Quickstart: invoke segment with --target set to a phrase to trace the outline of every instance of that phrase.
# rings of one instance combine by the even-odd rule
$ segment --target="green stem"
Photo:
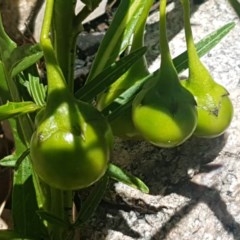
[[[57,190],[59,189],[50,188],[50,198],[49,198],[51,202],[50,209],[49,209],[51,214],[52,214],[59,217],[59,218],[64,219],[64,213],[63,209],[64,209],[63,191]],[[62,227],[56,225],[50,224],[48,229],[52,240],[62,240],[64,235],[64,229],[62,229]]]
[[[196,50],[193,39],[193,37],[190,20],[190,7],[189,0],[181,0],[184,11],[184,16],[185,34],[186,40],[188,52],[189,64],[190,72],[191,70],[191,69],[199,63],[199,57]]]
[[[53,37],[53,44],[59,65],[62,71],[67,83],[70,90],[73,91],[73,77],[75,58],[75,48],[77,36],[79,32],[79,25],[77,28],[75,25],[75,9],[76,1],[71,1],[55,0],[53,8],[53,17],[52,21]]]
[[[146,21],[147,18],[151,7],[153,3],[153,0],[148,0],[144,6],[144,10],[141,15],[137,24],[134,30],[133,45],[132,43],[131,51],[137,50],[137,49],[142,47],[144,44],[144,33],[145,29]]]
[[[165,67],[169,68],[169,66],[174,66],[171,57],[170,52],[167,35],[166,26],[166,6],[167,0],[161,0],[160,3],[160,41],[161,60],[161,68],[165,68]]]
[[[131,48],[131,52],[132,52],[144,46],[144,36],[146,21],[147,18],[151,7],[153,3],[153,0],[149,0],[144,7],[145,11],[142,14],[137,25],[136,24],[134,35],[132,44]],[[144,55],[135,63],[130,71],[136,74],[139,70],[140,71],[139,75],[137,78],[139,79],[146,76],[150,72],[148,72],[146,60]],[[141,69],[138,68],[140,67]]]
[[[197,73],[197,75],[201,72],[207,74],[209,74],[208,73],[199,58],[194,42],[193,37],[190,20],[190,5],[189,0],[181,0],[182,6],[183,6],[184,18],[184,23],[185,33],[187,48],[188,57],[189,75],[189,82],[193,83],[196,82],[195,79],[199,79],[199,76],[196,76]],[[204,78],[200,81],[204,81],[206,79],[210,80],[208,78]]]
[[[52,16],[53,14],[54,0],[47,0],[46,3],[45,13],[43,21],[42,29],[40,39],[40,43],[43,51],[46,64],[48,83],[48,95],[50,96],[52,92],[56,90],[66,89],[66,82],[65,82],[63,74],[59,66],[54,50],[50,37],[51,33],[50,29]]]
[[[160,10],[159,8],[160,16],[160,43],[161,59],[159,75],[158,80],[159,78],[158,84],[160,84],[162,89],[168,89],[169,91],[174,89],[180,85],[178,74],[174,66],[171,56],[168,41],[166,27],[166,10],[167,0],[161,0],[160,3]]]

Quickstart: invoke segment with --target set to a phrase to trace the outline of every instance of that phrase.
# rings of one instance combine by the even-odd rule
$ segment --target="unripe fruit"
[[[187,80],[181,81],[182,85],[191,92],[194,96],[197,102],[198,120],[196,129],[194,133],[196,136],[209,138],[216,137],[222,134],[227,129],[231,122],[233,115],[233,108],[231,100],[230,100],[228,91],[222,86],[214,81],[212,77],[200,60],[194,45],[191,27],[190,24],[190,7],[189,0],[181,0],[183,6],[184,12],[185,33],[187,45],[188,53],[189,73],[189,77]]]
[[[159,147],[173,147],[181,144],[189,138],[195,129],[197,120],[196,103],[191,93],[182,87],[179,81],[178,75],[171,59],[166,33],[166,0],[161,0],[160,5],[160,37],[161,59],[161,64],[159,72],[146,82],[145,86],[136,97],[133,102],[132,118],[136,128],[146,140]]]

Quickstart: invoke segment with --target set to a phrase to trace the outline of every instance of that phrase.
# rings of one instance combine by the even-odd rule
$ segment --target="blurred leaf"
[[[8,61],[12,52],[16,47],[17,46],[16,43],[11,40],[8,36],[5,31],[2,22],[2,18],[0,14],[0,60],[5,63],[6,62]]]
[[[116,12],[112,22],[101,43],[96,56],[92,65],[87,81],[88,82],[92,81],[94,78],[106,68],[116,61],[117,57],[124,51],[131,42],[131,38],[134,32],[135,27],[138,21],[145,9],[146,1],[140,1],[130,0],[128,1],[121,1]]]
[[[81,2],[83,2],[89,9],[89,10],[93,11],[97,6],[98,8],[98,6],[102,0],[81,0]]]
[[[230,3],[233,8],[237,14],[240,19],[240,3],[236,0],[229,0]]]
[[[23,102],[8,102],[0,107],[0,121],[10,118],[16,117],[27,113],[33,112],[39,109],[40,107],[33,102],[27,101]]]
[[[37,213],[40,217],[42,220],[46,220],[49,223],[57,226],[66,228],[70,227],[70,224],[67,222],[66,222],[60,218],[52,214],[42,210],[38,210]]]
[[[143,47],[122,58],[121,59],[104,70],[91,81],[89,82],[82,88],[76,92],[75,96],[80,99],[84,101],[88,101],[91,100],[100,93],[107,89],[109,85],[110,85],[129,69],[135,61],[139,59],[146,51],[146,47]]]
[[[0,60],[0,80],[1,78],[0,83],[0,91],[1,95],[0,97],[4,103],[7,100],[5,99],[9,99],[10,94],[7,83],[6,71],[4,63]]]
[[[129,186],[137,189],[144,193],[149,193],[149,189],[148,188],[143,181],[138,178],[124,171],[120,168],[113,164],[109,164],[108,171],[108,173],[109,177],[115,180],[123,183]]]
[[[8,100],[10,95],[7,82],[7,78],[6,73],[7,75],[6,63],[9,59],[10,56],[12,52],[16,47],[16,43],[15,43],[9,38],[4,29],[2,22],[1,13],[0,16],[0,91],[1,95],[0,97],[4,103],[5,102],[7,98]]]
[[[3,240],[35,240],[33,239],[27,238],[19,236],[20,235],[15,232],[10,230],[0,230],[0,239]]]
[[[10,167],[14,168],[16,164],[18,157],[13,155],[9,155],[1,159],[0,164],[2,166],[6,167]]]
[[[29,155],[30,150],[28,149],[23,152],[23,153],[19,155],[15,153],[11,155],[9,155],[1,159],[0,164],[1,166],[8,167],[12,167],[16,169],[17,171],[17,169],[25,158]]]
[[[12,211],[15,231],[22,235],[31,237],[35,239],[44,239],[43,235],[46,236],[46,229],[36,212],[38,208],[36,200],[35,190],[34,188],[32,176],[32,167],[28,156],[22,163],[14,174],[13,198],[12,199]]]
[[[77,227],[81,225],[87,221],[92,215],[95,211],[102,199],[106,190],[108,183],[108,177],[106,173],[95,185],[93,189],[87,198],[84,202],[81,208],[79,215],[76,220],[76,222],[72,225],[75,227]]]
[[[23,45],[16,48],[12,51],[10,58],[11,62],[9,67],[11,72],[11,77],[14,77],[21,72],[37,62],[41,57],[42,59],[43,53],[39,44],[34,44],[36,45]]]
[[[46,96],[47,86],[45,86],[40,82],[39,77],[37,77],[31,74],[28,74],[28,80],[22,81],[22,84],[26,87],[29,94],[37,105],[41,106],[45,106],[46,102]]]

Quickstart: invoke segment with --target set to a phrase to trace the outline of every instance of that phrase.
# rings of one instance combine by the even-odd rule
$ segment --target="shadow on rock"
[[[236,221],[232,215],[228,212],[226,203],[224,201],[221,197],[219,191],[213,187],[209,187],[191,182],[188,182],[184,184],[178,184],[172,187],[171,193],[175,193],[191,199],[189,203],[176,212],[174,214],[159,230],[155,235],[151,237],[151,240],[159,239],[157,240],[165,239],[172,229],[176,227],[183,217],[189,213],[195,208],[198,203],[205,203],[209,207],[216,217],[221,223],[225,231],[232,235],[236,240],[239,239],[240,233],[240,225]]]
[[[152,195],[157,195],[161,194],[164,195],[169,186],[181,182],[188,181],[196,174],[202,171],[202,168],[206,168],[206,164],[214,161],[226,143],[227,135],[223,135],[213,139],[207,139],[193,138],[182,145],[178,147],[170,149],[162,149],[152,146],[143,146],[142,148],[147,150],[142,152],[139,149],[140,155],[135,155],[128,170],[132,173],[141,178],[148,186]],[[207,166],[209,172],[210,171],[219,166]]]

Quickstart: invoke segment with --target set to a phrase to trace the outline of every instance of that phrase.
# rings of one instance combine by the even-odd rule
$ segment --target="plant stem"
[[[49,108],[56,107],[55,102],[70,101],[73,97],[68,88],[61,68],[60,68],[54,47],[50,38],[50,28],[52,21],[53,14],[61,14],[61,12],[53,12],[54,8],[58,9],[56,4],[59,4],[59,1],[47,0],[41,35],[40,37],[40,41],[43,51],[46,63],[47,74],[48,82],[48,101],[47,106],[48,108],[48,103],[52,103]],[[67,214],[65,214],[65,204],[68,209],[69,205],[70,207],[69,200],[72,196],[72,191],[63,191],[56,189],[50,187],[51,196],[45,195],[46,203],[45,201],[46,210],[60,218],[69,220]],[[55,226],[50,226],[50,230],[55,239],[61,240],[65,230]],[[60,34],[63,35],[63,33],[59,33],[54,36],[56,40]],[[55,93],[56,91],[60,93],[60,95],[56,97]],[[61,11],[64,12],[64,10],[60,8]],[[49,98],[53,97],[49,102]],[[60,55],[62,53],[57,53]]]
[[[48,96],[50,96],[52,92],[56,90],[66,89],[66,84],[62,71],[59,66],[58,63],[54,49],[50,38],[51,34],[50,28],[53,11],[54,4],[54,0],[47,0],[46,3],[45,13],[43,21],[42,29],[40,39],[40,43],[43,51],[46,64],[48,83]]]
[[[161,0],[160,3],[160,41],[161,60],[161,68],[165,68],[167,66],[168,69],[170,65],[171,66],[173,67],[173,65],[171,57],[170,52],[167,35],[166,26],[166,4],[167,0]]]
[[[49,198],[51,202],[50,203],[50,210],[49,208],[50,213],[54,215],[60,217],[58,218],[64,219],[64,213],[63,209],[64,209],[63,191],[61,191],[57,189],[51,187],[50,190],[50,194]],[[63,228],[57,225],[49,224],[49,232],[52,240],[63,240],[64,230]]]
[[[193,39],[193,37],[190,20],[190,7],[189,0],[181,0],[182,5],[184,10],[184,18],[185,34],[188,51],[189,64],[189,68],[190,72],[192,71],[191,69],[199,63],[199,57],[196,50]]]
[[[196,83],[200,81],[195,81],[195,79],[199,79],[199,73],[203,73],[204,71],[204,75],[209,75],[208,71],[206,69],[201,62],[194,44],[193,36],[191,27],[190,18],[190,5],[189,0],[181,0],[182,6],[183,6],[184,18],[184,24],[186,41],[187,47],[188,59],[189,73],[189,77],[188,81],[192,83]],[[210,81],[210,78],[202,78],[201,81],[205,80]],[[203,82],[199,83],[202,84],[202,83]]]
[[[144,36],[146,21],[147,18],[151,7],[153,3],[153,0],[148,0],[145,6],[144,7],[145,11],[142,13],[141,17],[138,22],[135,28],[133,40],[131,48],[131,52],[132,52],[144,46]],[[143,56],[133,65],[133,69],[132,71],[136,73],[140,70],[139,79],[142,77],[146,76],[149,73],[147,69],[147,65],[146,61],[145,56]],[[139,70],[140,65],[142,69],[140,69]]]
[[[77,35],[80,29],[75,24],[75,9],[76,1],[71,1],[55,0],[53,8],[52,28],[53,30],[53,44],[59,65],[62,71],[67,83],[70,90],[73,91],[74,76],[73,76],[75,60],[75,48]]]
[[[160,17],[160,42],[161,60],[159,74],[159,78],[158,84],[160,84],[162,89],[165,89],[172,90],[179,86],[180,84],[178,76],[178,74],[175,68],[171,57],[170,52],[167,35],[166,26],[166,10],[167,0],[161,0],[160,3],[159,9]]]

